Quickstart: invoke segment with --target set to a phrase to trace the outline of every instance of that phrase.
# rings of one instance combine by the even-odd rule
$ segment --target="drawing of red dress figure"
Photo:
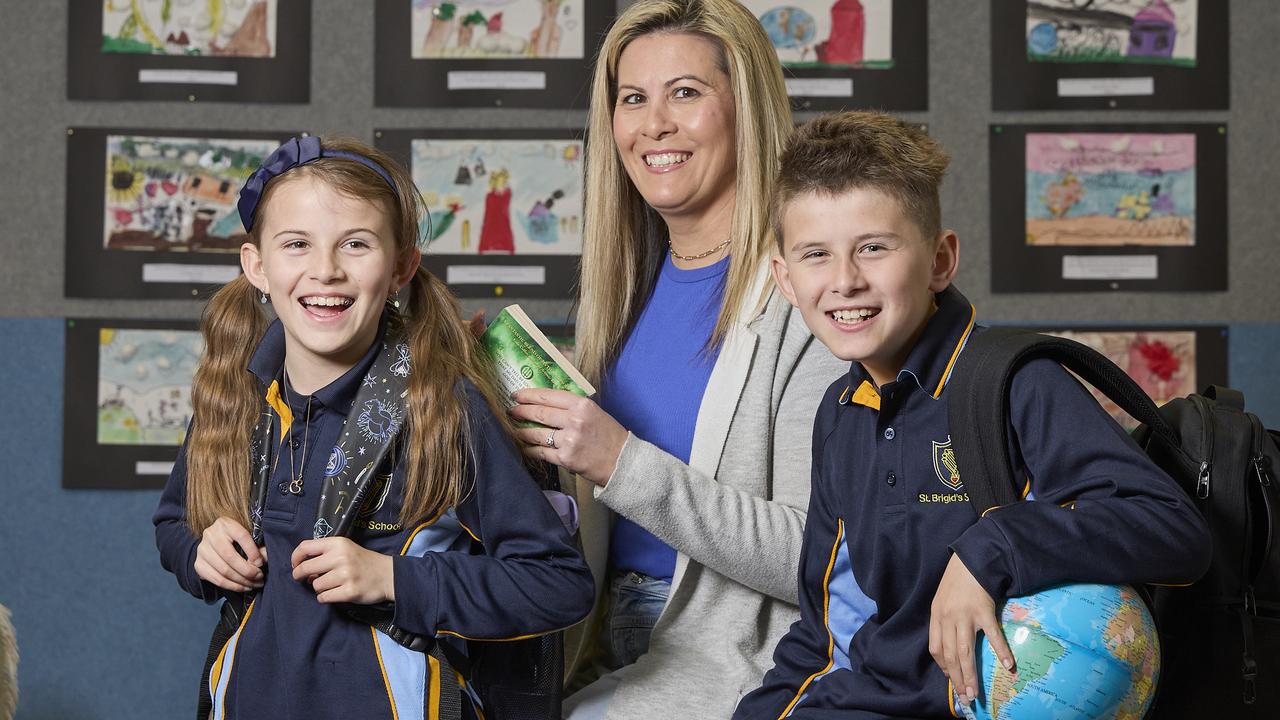
[[[557,57],[560,42],[561,30],[556,21],[563,0],[541,0],[542,6],[542,16],[538,26],[532,32],[530,41],[533,57]]]
[[[838,0],[831,6],[831,32],[829,38],[817,45],[816,50],[819,62],[824,64],[857,66],[862,62],[864,55],[865,18],[863,6],[858,0]]]
[[[485,206],[478,248],[479,254],[514,254],[514,241],[510,218],[511,189],[507,184],[510,175],[505,168],[491,173],[489,181],[489,190],[485,198]]]

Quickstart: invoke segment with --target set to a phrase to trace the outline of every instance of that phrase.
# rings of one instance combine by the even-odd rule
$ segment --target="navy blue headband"
[[[272,179],[296,167],[310,163],[323,157],[348,159],[364,165],[380,175],[394,191],[396,186],[388,171],[369,158],[359,154],[338,150],[322,149],[319,138],[314,136],[292,137],[274,151],[247,180],[241,190],[237,208],[244,228],[251,230],[255,213],[267,183]]]

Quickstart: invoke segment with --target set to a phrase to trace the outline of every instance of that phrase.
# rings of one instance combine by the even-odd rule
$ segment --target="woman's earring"
[[[264,305],[270,303],[270,298],[269,294],[265,293],[260,293],[260,303]]]

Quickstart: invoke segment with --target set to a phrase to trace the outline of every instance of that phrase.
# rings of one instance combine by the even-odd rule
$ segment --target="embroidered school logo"
[[[380,444],[388,441],[399,429],[402,419],[402,410],[394,404],[375,399],[371,399],[364,403],[361,414],[357,417],[357,424],[366,440]]]
[[[366,497],[358,514],[362,518],[372,515],[382,508],[388,495],[392,478],[390,474],[385,475],[377,474],[370,482],[366,492]]]
[[[944,444],[931,440],[934,470],[938,478],[942,483],[953,491],[960,490],[963,485],[958,469],[958,465],[952,445],[950,435]]]

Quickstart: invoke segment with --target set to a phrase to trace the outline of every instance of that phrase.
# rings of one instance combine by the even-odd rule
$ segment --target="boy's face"
[[[772,270],[782,293],[799,309],[809,328],[839,359],[860,362],[879,387],[894,380],[935,308],[933,295],[949,286],[958,264],[958,239],[949,230],[937,238],[925,238],[919,226],[905,215],[898,201],[877,189],[855,189],[836,195],[802,194],[785,206],[783,219],[784,255],[772,259]]]

